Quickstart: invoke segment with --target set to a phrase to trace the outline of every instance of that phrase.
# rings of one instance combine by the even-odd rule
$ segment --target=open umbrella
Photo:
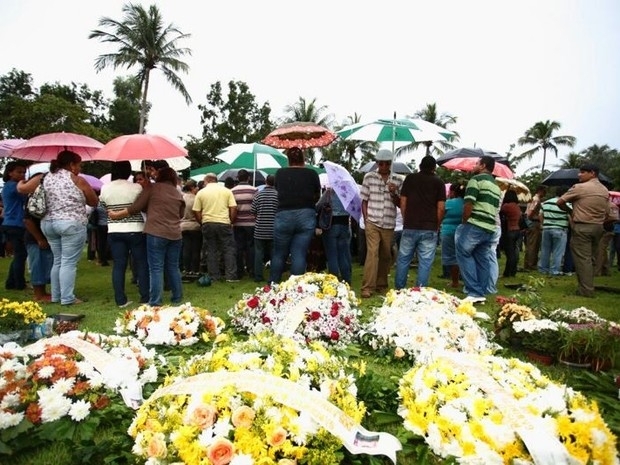
[[[362,202],[358,186],[355,180],[345,168],[335,163],[328,161],[322,162],[328,178],[328,183],[338,197],[346,211],[358,222],[362,213],[361,210]]]
[[[478,163],[478,158],[472,157],[467,157],[465,158],[454,158],[443,163],[442,167],[448,169],[469,172],[473,171],[474,167]],[[514,174],[510,168],[502,163],[496,162],[492,175],[510,179],[514,178]]]
[[[391,170],[393,173],[404,174],[408,174],[413,172],[411,168],[404,163],[400,162],[392,162]],[[370,161],[358,169],[359,172],[365,173],[376,170],[377,166],[376,161]]]
[[[571,186],[579,182],[578,174],[580,169],[560,169],[552,173],[540,183],[547,186]],[[611,189],[613,182],[610,178],[600,172],[598,176],[599,181],[607,187]]]
[[[87,182],[93,189],[93,190],[100,191],[102,186],[104,185],[103,181],[98,178],[94,176],[82,173],[80,173],[79,176],[84,178]]]
[[[499,177],[496,177],[495,181],[502,190],[514,190],[517,194],[518,198],[520,202],[529,202],[532,198],[530,190],[525,184],[515,179],[511,179]]]
[[[356,123],[345,127],[335,133],[345,140],[358,140],[381,143],[392,142],[392,151],[394,151],[394,142],[404,142],[408,143],[432,141],[449,141],[454,135],[454,133],[446,129],[425,121],[423,124],[418,121],[404,118],[400,119],[392,118],[394,119],[378,119],[373,121]]]
[[[175,142],[165,136],[152,134],[133,134],[129,135],[123,135],[109,141],[93,158],[94,161],[119,161],[168,159],[178,157],[183,157],[187,156],[187,150]]]
[[[477,159],[483,156],[490,156],[500,163],[507,165],[508,161],[506,157],[495,152],[487,151],[477,147],[473,148],[462,147],[446,152],[437,158],[437,164],[441,165],[450,160],[457,158],[473,158]]]
[[[165,159],[169,166],[176,171],[180,171],[189,168],[191,165],[191,161],[188,157],[183,156],[179,157],[174,157]],[[132,171],[144,171],[144,160],[131,160],[130,162]]]
[[[254,171],[269,168],[278,168],[288,166],[288,158],[280,151],[270,146],[256,143],[250,143],[248,144],[233,144],[225,148],[216,155],[216,158],[230,165],[231,168],[241,169],[241,168]]]
[[[336,139],[337,135],[328,129],[322,126],[312,122],[293,122],[284,124],[274,130],[262,140],[263,143],[273,147],[286,149],[287,148],[298,147],[302,149],[327,146]]]
[[[41,162],[55,160],[59,152],[65,150],[69,150],[79,155],[83,161],[91,161],[103,146],[101,142],[84,135],[67,132],[61,132],[57,133],[49,133],[36,136],[13,148],[9,155],[14,158]]]
[[[8,157],[13,149],[25,142],[25,139],[5,139],[0,141],[0,158]]]

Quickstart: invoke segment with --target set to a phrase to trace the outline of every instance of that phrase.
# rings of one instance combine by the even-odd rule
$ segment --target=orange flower
[[[274,431],[273,430],[268,439],[268,443],[273,447],[277,447],[281,446],[285,442],[287,435],[287,431],[282,427],[276,427]]]
[[[241,406],[234,411],[231,418],[232,422],[235,427],[244,427],[249,428],[252,424],[255,417],[255,411],[251,408],[247,406]]]
[[[30,404],[29,404],[26,410],[25,414],[29,421],[34,424],[39,423],[41,420],[41,416],[42,410],[38,403],[34,402]]]
[[[110,404],[110,400],[108,396],[104,395],[100,396],[96,400],[91,402],[94,409],[96,410],[100,410],[105,408]]]
[[[214,406],[210,405],[201,405],[192,411],[189,419],[189,423],[193,425],[197,426],[202,429],[208,428],[214,424],[217,416],[217,410]]]
[[[234,453],[234,445],[228,440],[224,438],[217,438],[212,444],[207,452],[207,456],[213,465],[224,465],[228,464],[232,460]]]
[[[154,458],[165,458],[167,454],[167,449],[165,441],[160,433],[152,437],[147,446],[147,456]]]

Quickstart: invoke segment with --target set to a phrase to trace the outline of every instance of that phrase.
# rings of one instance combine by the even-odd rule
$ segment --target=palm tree
[[[526,130],[523,136],[518,139],[518,145],[534,145],[534,147],[524,152],[513,160],[517,163],[525,158],[531,159],[533,155],[541,149],[543,150],[543,159],[541,169],[542,173],[545,169],[547,150],[551,149],[557,158],[557,146],[562,145],[570,147],[575,146],[576,138],[572,136],[553,136],[554,132],[560,129],[561,125],[559,122],[547,120],[535,123],[532,127]]]
[[[582,155],[574,152],[572,152],[567,155],[565,159],[561,160],[560,169],[571,169],[578,168],[584,163],[584,159]]]
[[[326,106],[317,106],[315,97],[309,101],[302,97],[299,97],[297,102],[291,105],[287,105],[284,109],[285,117],[282,123],[298,122],[312,122],[325,127],[331,129],[334,119],[333,114],[327,113],[328,107]],[[315,154],[314,149],[309,149],[310,158],[314,160]]]
[[[323,159],[332,161],[341,164],[347,168],[349,172],[353,172],[353,162],[358,151],[362,153],[362,162],[365,160],[371,160],[374,153],[376,153],[379,147],[379,143],[359,140],[343,140],[339,138],[327,147],[322,148],[323,155]],[[349,125],[361,122],[361,115],[356,113],[352,116],[348,116],[345,120],[343,124],[339,125],[335,128],[337,131]],[[346,153],[346,160],[342,160]]]
[[[136,65],[139,67],[137,74],[140,82],[142,97],[140,113],[139,133],[143,133],[147,111],[147,99],[151,70],[158,68],[163,72],[168,82],[182,94],[188,105],[192,100],[177,72],[189,72],[189,66],[178,58],[187,55],[191,55],[191,49],[178,47],[178,41],[190,37],[171,24],[164,26],[163,19],[157,5],[151,5],[146,11],[143,6],[129,3],[123,6],[122,10],[125,16],[121,22],[104,16],[99,21],[99,26],[110,30],[92,30],[88,38],[96,38],[103,42],[118,44],[119,48],[117,52],[99,55],[95,62],[95,68],[98,72],[110,65],[114,68],[123,67],[130,68]]]
[[[423,109],[416,112],[408,118],[418,118],[444,128],[449,129],[448,126],[456,123],[457,117],[454,116],[447,113],[438,114],[436,103],[427,104]],[[443,154],[447,150],[453,149],[454,145],[445,141],[433,142],[435,141],[425,141],[421,142],[416,142],[406,146],[402,147],[397,151],[408,151],[417,149],[422,143],[426,148],[426,155],[430,155],[432,151],[439,155]],[[456,134],[452,139],[453,142],[458,141],[459,137],[460,137],[457,131],[450,130]]]

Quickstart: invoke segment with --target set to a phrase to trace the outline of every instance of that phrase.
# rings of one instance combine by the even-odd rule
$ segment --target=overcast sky
[[[166,83],[160,72],[153,73],[149,96],[152,106],[147,132],[177,137],[201,135],[199,104],[205,103],[211,85],[220,80],[226,90],[229,80],[246,82],[259,103],[269,102],[274,117],[283,116],[285,106],[296,102],[300,96],[326,106],[338,122],[357,112],[365,120],[411,115],[429,103],[436,103],[439,110],[456,116],[462,146],[474,146],[502,153],[536,122],[549,119],[563,124],[559,134],[577,137],[576,152],[594,144],[620,149],[620,2],[616,0],[525,0],[514,1],[450,0],[384,0],[380,1],[316,0],[309,2],[263,0],[157,1],[166,23],[172,23],[192,37],[180,44],[194,51],[187,59],[191,73],[182,77],[194,103],[187,107],[182,96]],[[14,68],[30,73],[37,87],[46,82],[85,83],[111,98],[113,77],[131,72],[111,69],[96,74],[93,63],[98,55],[112,50],[107,45],[87,38],[103,15],[121,20],[123,1],[45,0],[0,0],[0,75]],[[571,149],[560,148],[559,158],[566,156]],[[550,167],[558,162],[551,156]],[[154,2],[136,2],[147,6]]]

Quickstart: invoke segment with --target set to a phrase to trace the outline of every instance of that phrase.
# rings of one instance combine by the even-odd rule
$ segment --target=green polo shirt
[[[473,204],[472,212],[467,222],[490,232],[495,232],[497,224],[497,216],[499,208],[500,198],[501,191],[492,175],[485,173],[476,175],[470,179],[467,185],[464,202]]]

